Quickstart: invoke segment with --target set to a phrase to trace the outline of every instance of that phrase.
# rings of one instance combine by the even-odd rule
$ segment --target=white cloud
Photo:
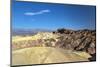
[[[33,15],[37,15],[41,14],[48,13],[51,11],[49,10],[40,10],[42,11],[34,12],[28,12],[24,13],[24,15],[33,16]]]

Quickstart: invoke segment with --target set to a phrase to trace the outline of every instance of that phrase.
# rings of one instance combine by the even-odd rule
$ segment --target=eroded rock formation
[[[88,59],[92,61],[96,60],[96,31],[94,30],[86,30],[88,29],[82,30],[78,30],[76,31],[72,30],[60,29],[56,30],[58,31],[50,32],[41,32],[36,34],[36,35],[28,37],[21,37],[13,39],[12,43],[12,47],[14,50],[19,49],[33,47],[48,47],[61,48],[66,50],[77,51],[81,51],[86,52],[92,56],[92,57]]]

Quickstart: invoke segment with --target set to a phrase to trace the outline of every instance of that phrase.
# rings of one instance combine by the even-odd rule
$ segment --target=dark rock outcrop
[[[55,34],[60,33],[60,37],[57,39],[59,39],[57,43],[56,41],[56,46],[58,46],[62,48],[69,49],[77,51],[85,51],[91,55],[92,57],[93,58],[88,58],[93,61],[93,60],[97,60],[95,59],[96,51],[96,31],[94,30],[89,30],[87,29],[75,31],[71,30],[60,29],[58,30],[57,30]]]

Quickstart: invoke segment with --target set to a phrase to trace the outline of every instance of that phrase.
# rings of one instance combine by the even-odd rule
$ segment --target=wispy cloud
[[[28,12],[24,13],[24,15],[33,16],[34,15],[38,15],[46,13],[49,13],[51,11],[47,9],[46,10],[42,10],[37,12]]]

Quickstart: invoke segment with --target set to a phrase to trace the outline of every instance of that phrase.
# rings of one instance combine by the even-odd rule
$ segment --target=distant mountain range
[[[33,35],[39,32],[51,32],[56,31],[58,30],[54,30],[42,29],[12,29],[12,36],[16,36],[16,35],[20,36],[18,35],[22,36],[29,35]],[[90,29],[84,29],[78,30],[66,29],[66,31],[90,31],[88,30]],[[91,31],[97,31],[95,30],[90,30]],[[61,30],[63,29],[62,27]]]
[[[12,29],[12,36],[21,35],[21,36],[28,35],[33,35],[39,32],[53,32],[51,30],[41,29]]]

